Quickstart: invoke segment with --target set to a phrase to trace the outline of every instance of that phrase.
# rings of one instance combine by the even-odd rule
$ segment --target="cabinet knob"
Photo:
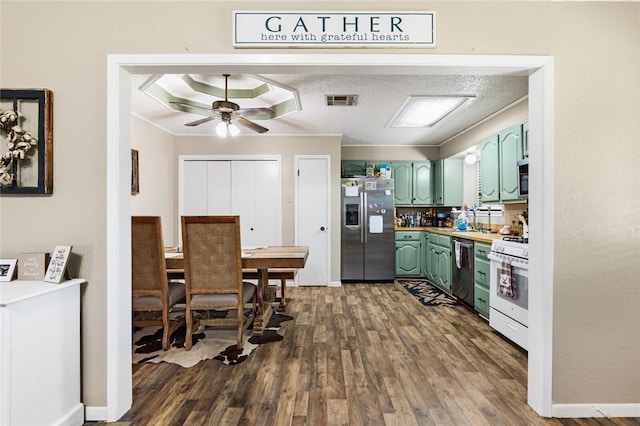
[[[325,227],[323,226],[321,226],[320,229],[321,231],[325,231]]]

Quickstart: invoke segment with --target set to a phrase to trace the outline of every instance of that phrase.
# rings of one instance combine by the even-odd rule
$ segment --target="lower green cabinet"
[[[428,264],[427,273],[427,279],[434,284],[447,292],[451,292],[451,240],[449,236],[441,235],[433,233],[429,233],[429,237],[428,251],[426,256]]]
[[[477,242],[474,245],[474,308],[478,313],[487,318],[489,318],[489,293],[490,295],[489,285],[490,263],[488,257],[491,245]]]
[[[395,234],[395,276],[422,276],[422,231],[397,231]]]
[[[481,287],[475,286],[474,289],[474,309],[480,314],[486,318],[489,318],[489,310],[490,312],[489,303],[489,290]]]

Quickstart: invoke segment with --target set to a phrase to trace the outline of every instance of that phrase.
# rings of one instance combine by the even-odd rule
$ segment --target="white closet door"
[[[231,161],[231,214],[240,216],[241,236],[241,246],[246,247],[255,246],[254,225],[255,200],[254,199],[254,184],[255,180],[254,173],[254,161]]]
[[[254,223],[254,245],[261,246],[275,245],[279,244],[278,208],[279,196],[279,170],[277,162],[273,161],[255,161],[254,164]]]
[[[208,200],[207,187],[208,183],[207,170],[208,166],[206,161],[185,161],[183,165],[182,198],[182,205],[180,211],[180,215],[208,215]]]
[[[207,161],[207,215],[228,215],[231,211],[231,163],[228,161]]]

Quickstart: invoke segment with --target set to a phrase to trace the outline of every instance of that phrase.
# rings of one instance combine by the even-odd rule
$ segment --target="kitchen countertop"
[[[494,239],[502,239],[503,235],[494,232],[490,234],[474,231],[460,231],[454,228],[432,227],[395,227],[394,231],[426,231],[444,235],[448,235],[467,239],[484,243],[491,244]]]

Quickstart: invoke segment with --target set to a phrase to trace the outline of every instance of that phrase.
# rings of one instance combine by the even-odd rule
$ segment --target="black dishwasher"
[[[452,241],[452,294],[460,300],[473,308],[474,303],[474,245],[473,241],[454,237]]]

